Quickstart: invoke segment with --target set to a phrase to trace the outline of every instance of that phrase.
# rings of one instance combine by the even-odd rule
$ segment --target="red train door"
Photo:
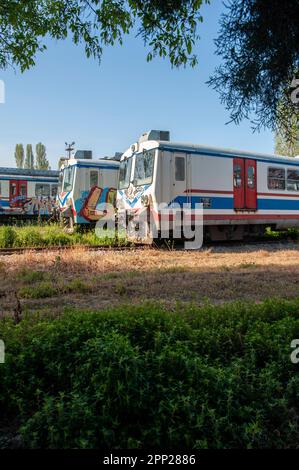
[[[245,192],[244,188],[245,186],[244,182],[245,176],[245,170],[244,159],[240,158],[234,158],[233,166],[233,173],[234,195],[234,209],[238,210],[239,209],[245,209]]]
[[[235,158],[233,164],[233,173],[234,195],[234,209],[237,210],[257,210],[257,184],[256,165],[256,161],[247,159],[239,158]]]
[[[10,206],[13,207],[22,207],[23,204],[27,198],[27,181],[10,180]]]
[[[257,210],[257,185],[256,168],[257,168],[256,164],[256,160],[251,160],[245,159],[245,176],[246,174],[245,183],[245,197],[246,209],[253,210]]]

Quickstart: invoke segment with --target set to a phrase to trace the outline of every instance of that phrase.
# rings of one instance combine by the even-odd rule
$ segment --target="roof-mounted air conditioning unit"
[[[92,151],[86,150],[77,150],[75,154],[75,159],[92,159]]]
[[[140,143],[151,140],[164,141],[170,141],[170,132],[168,131],[154,130],[152,130],[148,132],[143,133],[139,139],[139,143]]]

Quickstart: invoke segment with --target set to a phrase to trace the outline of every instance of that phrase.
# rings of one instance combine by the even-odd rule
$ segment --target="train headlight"
[[[149,199],[148,195],[144,195],[141,197],[141,201],[143,205],[143,206],[148,207],[149,205]]]

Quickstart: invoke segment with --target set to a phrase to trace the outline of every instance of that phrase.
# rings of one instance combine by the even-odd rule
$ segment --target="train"
[[[57,197],[61,220],[65,222],[65,226],[72,230],[75,225],[79,226],[90,227],[95,225],[100,218],[104,216],[104,212],[101,208],[101,204],[106,203],[116,206],[116,198],[118,182],[119,164],[117,153],[114,159],[104,158],[98,160],[92,159],[90,153],[76,153],[75,157],[65,161],[65,163],[61,168],[61,186]],[[87,156],[87,158],[77,158],[78,155],[83,156]]]
[[[144,134],[125,151],[120,161],[120,172],[117,196],[117,206],[126,213],[131,227],[130,237],[138,241],[140,237],[140,220],[149,220],[154,230],[148,228],[146,237],[149,242],[154,238],[162,238],[163,207],[184,206],[194,209],[198,204],[202,209],[202,220],[205,239],[213,241],[224,240],[239,240],[264,233],[266,227],[280,230],[299,226],[299,157],[288,157],[212,147],[186,143],[170,142],[170,132],[154,130]]]
[[[204,238],[211,241],[238,240],[263,234],[268,226],[278,230],[299,227],[299,157],[279,156],[170,141],[170,131],[152,130],[145,133],[123,153],[111,158],[92,159],[91,152],[77,152],[75,156],[65,161],[60,171],[47,171],[0,168],[0,218],[13,215],[26,217],[49,216],[57,205],[61,217],[69,228],[78,225],[92,227],[107,216],[102,203],[110,204],[118,215],[125,213],[126,228],[130,225],[130,240],[140,241],[140,224],[145,222],[149,225],[141,241],[151,243],[155,239],[184,238],[183,216],[173,218],[173,213],[167,209],[188,207],[191,211],[191,224],[195,224],[192,213],[200,205]],[[168,222],[168,232],[163,229]]]
[[[12,218],[21,219],[33,219],[38,217],[45,218],[51,217],[56,206],[56,199],[58,191],[59,177],[59,172],[50,170],[21,169],[13,168],[0,168],[0,223]]]

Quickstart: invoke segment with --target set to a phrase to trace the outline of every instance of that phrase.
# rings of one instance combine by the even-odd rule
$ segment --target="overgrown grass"
[[[106,231],[103,231],[98,237],[94,230],[86,231],[75,231],[75,233],[71,234],[66,233],[59,225],[53,224],[51,225],[44,225],[40,226],[30,225],[18,227],[6,226],[0,226],[0,248],[23,248],[60,246],[58,247],[84,245],[91,246],[104,245],[111,246],[124,245],[127,243],[125,237],[116,237],[114,233]]]
[[[299,382],[298,367],[290,361],[291,341],[299,336],[299,299],[292,301],[269,301],[261,304],[237,303],[217,307],[208,305],[203,308],[191,305],[178,305],[175,312],[168,312],[159,304],[132,307],[126,306],[113,310],[92,313],[69,311],[56,320],[38,316],[29,316],[16,325],[8,318],[0,320],[0,336],[6,343],[6,363],[0,366],[0,414],[8,422],[17,420],[25,446],[41,448],[131,448],[135,447],[156,448],[286,448],[299,447]]]
[[[40,299],[47,298],[55,296],[59,294],[59,289],[50,282],[46,281],[43,281],[34,286],[24,286],[19,289],[18,294],[19,297],[25,299]]]
[[[50,277],[47,273],[36,271],[26,273],[22,280],[29,283],[29,285],[22,286],[18,291],[18,297],[25,299],[43,299],[65,294],[76,293],[86,293],[90,292],[94,289],[91,284],[85,282],[80,279],[74,279],[67,282],[63,282],[59,280],[53,281],[51,283]]]

